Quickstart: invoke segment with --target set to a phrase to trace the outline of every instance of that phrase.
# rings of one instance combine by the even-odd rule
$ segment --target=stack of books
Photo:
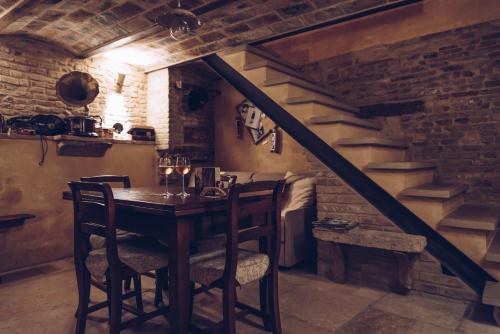
[[[334,218],[330,218],[326,218],[318,221],[314,221],[313,223],[313,227],[316,228],[331,230],[340,231],[348,231],[358,226],[360,224],[357,222],[351,222],[344,220]]]

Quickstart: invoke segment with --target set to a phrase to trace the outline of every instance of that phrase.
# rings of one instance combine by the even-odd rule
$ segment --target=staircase
[[[457,183],[443,183],[436,181],[435,165],[431,163],[406,160],[407,144],[400,139],[383,137],[380,126],[375,119],[362,119],[357,117],[358,108],[338,102],[331,92],[299,73],[294,65],[288,64],[277,56],[265,50],[250,46],[243,46],[223,53],[219,56],[249,81],[259,88],[270,98],[300,121],[386,191],[496,279],[500,279],[500,233],[495,236],[500,218],[500,209],[464,203],[464,195],[468,187]]]

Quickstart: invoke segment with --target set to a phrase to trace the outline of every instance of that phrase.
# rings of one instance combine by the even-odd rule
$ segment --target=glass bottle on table
[[[168,198],[174,195],[168,191],[168,176],[174,172],[175,164],[175,160],[172,156],[168,155],[164,155],[166,156],[161,157],[159,161],[159,165],[160,173],[165,176],[165,192],[159,195]]]
[[[184,156],[178,156],[176,160],[176,164],[175,167],[178,174],[181,175],[182,181],[182,191],[176,195],[184,198],[190,196],[188,195],[190,194],[185,191],[185,177],[189,172],[191,168],[190,160],[188,157]]]

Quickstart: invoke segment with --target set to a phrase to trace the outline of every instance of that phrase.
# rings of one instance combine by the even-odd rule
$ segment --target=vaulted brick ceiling
[[[115,47],[140,50],[142,57],[151,57],[154,61],[147,66],[151,68],[173,64],[226,48],[295,30],[397,0],[297,0],[293,1],[277,0],[187,0],[181,1],[183,7],[191,10],[200,15],[203,25],[195,34],[181,41],[176,41],[169,37],[169,32],[154,25],[154,18],[170,7],[176,7],[177,0],[0,0],[0,34],[24,34],[60,45],[77,56],[84,57]]]

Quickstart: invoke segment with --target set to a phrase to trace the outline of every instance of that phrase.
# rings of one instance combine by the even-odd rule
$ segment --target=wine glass
[[[175,166],[175,161],[173,157],[169,155],[164,155],[166,156],[161,157],[159,161],[159,165],[160,173],[164,175],[165,175],[165,192],[159,195],[168,198],[174,195],[168,191],[168,176],[173,173]]]
[[[191,168],[191,166],[189,158],[185,156],[177,156],[175,167],[178,174],[181,175],[182,181],[182,191],[176,195],[184,198],[189,196],[189,195],[185,190],[185,184],[184,179],[186,174],[188,174]]]

